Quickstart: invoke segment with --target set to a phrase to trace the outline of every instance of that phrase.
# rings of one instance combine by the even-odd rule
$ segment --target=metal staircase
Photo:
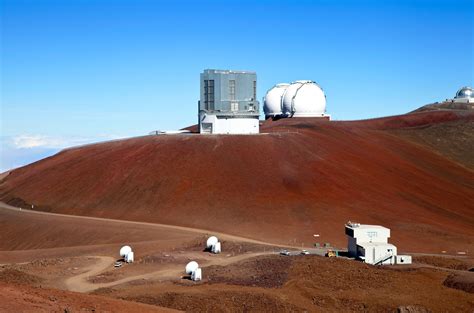
[[[386,261],[387,260],[388,260],[395,256],[391,253],[389,253],[379,258],[374,261],[374,265],[378,265]]]

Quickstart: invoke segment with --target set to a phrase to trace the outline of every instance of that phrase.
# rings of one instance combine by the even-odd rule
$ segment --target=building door
[[[202,133],[211,134],[212,134],[213,128],[213,124],[211,123],[202,123]]]

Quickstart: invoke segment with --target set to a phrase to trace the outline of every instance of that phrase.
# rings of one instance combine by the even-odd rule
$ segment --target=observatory
[[[198,105],[199,115],[199,128],[201,134],[254,134],[259,133],[259,103],[257,100],[256,90],[257,78],[255,72],[243,71],[224,70],[206,69],[200,76],[200,100]]]
[[[212,236],[208,238],[206,242],[206,250],[211,252],[215,254],[219,254],[221,251],[221,244],[216,236]]]
[[[268,90],[264,99],[264,110],[266,118],[287,117],[322,117],[329,118],[330,116],[325,113],[326,109],[326,97],[324,92],[322,89],[316,82],[308,80],[299,80],[290,84],[282,83],[276,85],[269,90]]]
[[[119,252],[120,256],[125,258],[128,253],[132,252],[132,251],[131,247],[126,245],[121,248]]]
[[[474,89],[470,87],[466,86],[461,88],[457,91],[457,92],[453,100],[453,102],[459,102],[470,103],[474,103]]]
[[[280,83],[268,90],[264,98],[264,108],[265,118],[276,117],[282,115],[282,97],[286,90],[290,85],[286,83]]]
[[[188,263],[185,268],[185,273],[188,275],[190,275],[191,280],[196,281],[200,281],[202,278],[202,269],[200,268],[199,267],[198,263],[194,261],[192,261]]]
[[[199,266],[197,262],[196,261],[192,261],[188,263],[185,268],[185,273],[189,275],[193,274],[191,273],[194,272],[198,267],[199,269]]]
[[[345,226],[345,232],[348,237],[348,252],[350,256],[361,260],[366,263],[374,265],[399,264],[411,264],[411,256],[407,256],[397,255],[397,247],[387,242],[390,237],[390,229],[382,226],[374,225],[365,225],[357,223],[348,222]]]
[[[120,249],[119,254],[123,259],[126,263],[133,263],[134,261],[134,252],[133,252],[131,247],[129,246],[124,246]]]

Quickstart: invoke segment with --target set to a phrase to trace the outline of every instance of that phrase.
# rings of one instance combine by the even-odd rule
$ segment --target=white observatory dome
[[[264,98],[264,109],[265,117],[280,115],[282,114],[282,97],[286,89],[291,85],[286,83],[280,83],[268,90]]]
[[[300,80],[292,83],[286,90],[283,96],[282,103],[282,108],[283,114],[293,117],[309,117],[324,116],[326,105],[326,97],[321,87],[316,82],[305,80]]]
[[[209,249],[216,245],[218,242],[218,238],[214,236],[212,236],[208,238],[206,243],[206,247]]]
[[[195,270],[199,268],[199,266],[197,262],[193,261],[190,262],[186,265],[185,270],[186,274],[191,275]]]
[[[126,257],[126,255],[130,253],[132,250],[130,246],[124,246],[120,249],[119,253],[121,257]]]
[[[465,99],[474,98],[474,92],[473,88],[466,86],[458,90],[456,94],[455,99]]]

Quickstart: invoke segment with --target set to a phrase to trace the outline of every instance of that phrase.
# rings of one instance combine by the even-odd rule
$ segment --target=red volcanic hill
[[[474,141],[472,132],[463,142],[452,142],[457,145],[456,155],[430,140],[440,135],[444,126],[466,128],[474,122],[473,111],[434,111],[362,121],[329,121],[312,118],[297,118],[262,122],[261,135],[209,135],[187,134],[140,137],[79,147],[62,151],[56,155],[13,171],[0,183],[0,200],[18,206],[34,204],[36,209],[44,211],[181,225],[218,231],[284,244],[309,245],[317,241],[345,246],[344,223],[349,220],[383,225],[392,228],[392,240],[401,251],[456,252],[474,248],[474,174],[471,165],[456,157],[464,151],[471,154]],[[429,135],[423,136],[412,135],[423,131]]]

